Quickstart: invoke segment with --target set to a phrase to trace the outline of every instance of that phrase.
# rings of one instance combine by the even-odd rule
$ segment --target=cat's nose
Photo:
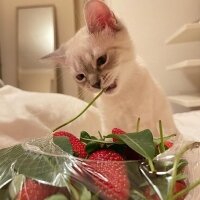
[[[95,88],[97,89],[100,89],[101,87],[101,81],[99,80],[94,84],[91,86]]]

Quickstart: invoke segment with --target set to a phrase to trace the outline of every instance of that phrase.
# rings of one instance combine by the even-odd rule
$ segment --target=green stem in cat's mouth
[[[92,105],[101,95],[105,90],[106,89],[102,89],[100,93],[99,91],[99,93],[86,107],[76,116],[70,120],[54,129],[53,132],[54,132],[63,127],[69,124],[74,121],[78,118]]]

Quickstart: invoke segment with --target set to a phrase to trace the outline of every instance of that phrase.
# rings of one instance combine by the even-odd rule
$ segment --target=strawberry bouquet
[[[200,182],[199,180],[193,183],[190,183],[187,176],[187,160],[183,158],[184,153],[190,149],[198,147],[200,143],[190,143],[182,146],[181,150],[177,151],[176,145],[172,143],[176,135],[164,136],[163,134],[161,121],[159,122],[160,138],[154,138],[151,130],[140,130],[139,125],[140,119],[137,123],[137,130],[127,133],[118,128],[113,128],[110,134],[102,136],[100,132],[98,138],[89,133],[82,131],[79,138],[75,137],[72,133],[58,130],[63,126],[72,122],[85,112],[90,105],[101,95],[102,91],[80,114],[73,119],[55,129],[48,137],[36,139],[23,144],[0,150],[0,199],[3,200],[181,200],[185,199],[192,189],[196,187]]]

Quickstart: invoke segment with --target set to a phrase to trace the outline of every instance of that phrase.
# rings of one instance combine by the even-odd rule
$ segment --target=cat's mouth
[[[105,93],[111,93],[116,89],[117,85],[117,80],[116,80],[105,89]]]

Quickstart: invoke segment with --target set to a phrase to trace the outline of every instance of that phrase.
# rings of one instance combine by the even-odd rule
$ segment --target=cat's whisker
[[[79,87],[78,90],[78,98],[83,99],[84,99],[84,97],[87,91],[85,88]]]
[[[108,75],[104,81],[103,85],[107,85],[107,84],[111,79],[111,73],[109,76]]]
[[[115,78],[114,73],[113,71],[107,74],[105,79],[104,80],[105,83],[108,82],[113,79],[114,80],[115,79],[114,76]]]
[[[115,79],[116,76],[114,72],[113,71],[109,73],[108,73],[104,81],[105,86],[107,83],[112,83],[116,78]]]
[[[107,82],[111,75],[112,74],[106,74],[106,75],[103,80],[105,84]]]

